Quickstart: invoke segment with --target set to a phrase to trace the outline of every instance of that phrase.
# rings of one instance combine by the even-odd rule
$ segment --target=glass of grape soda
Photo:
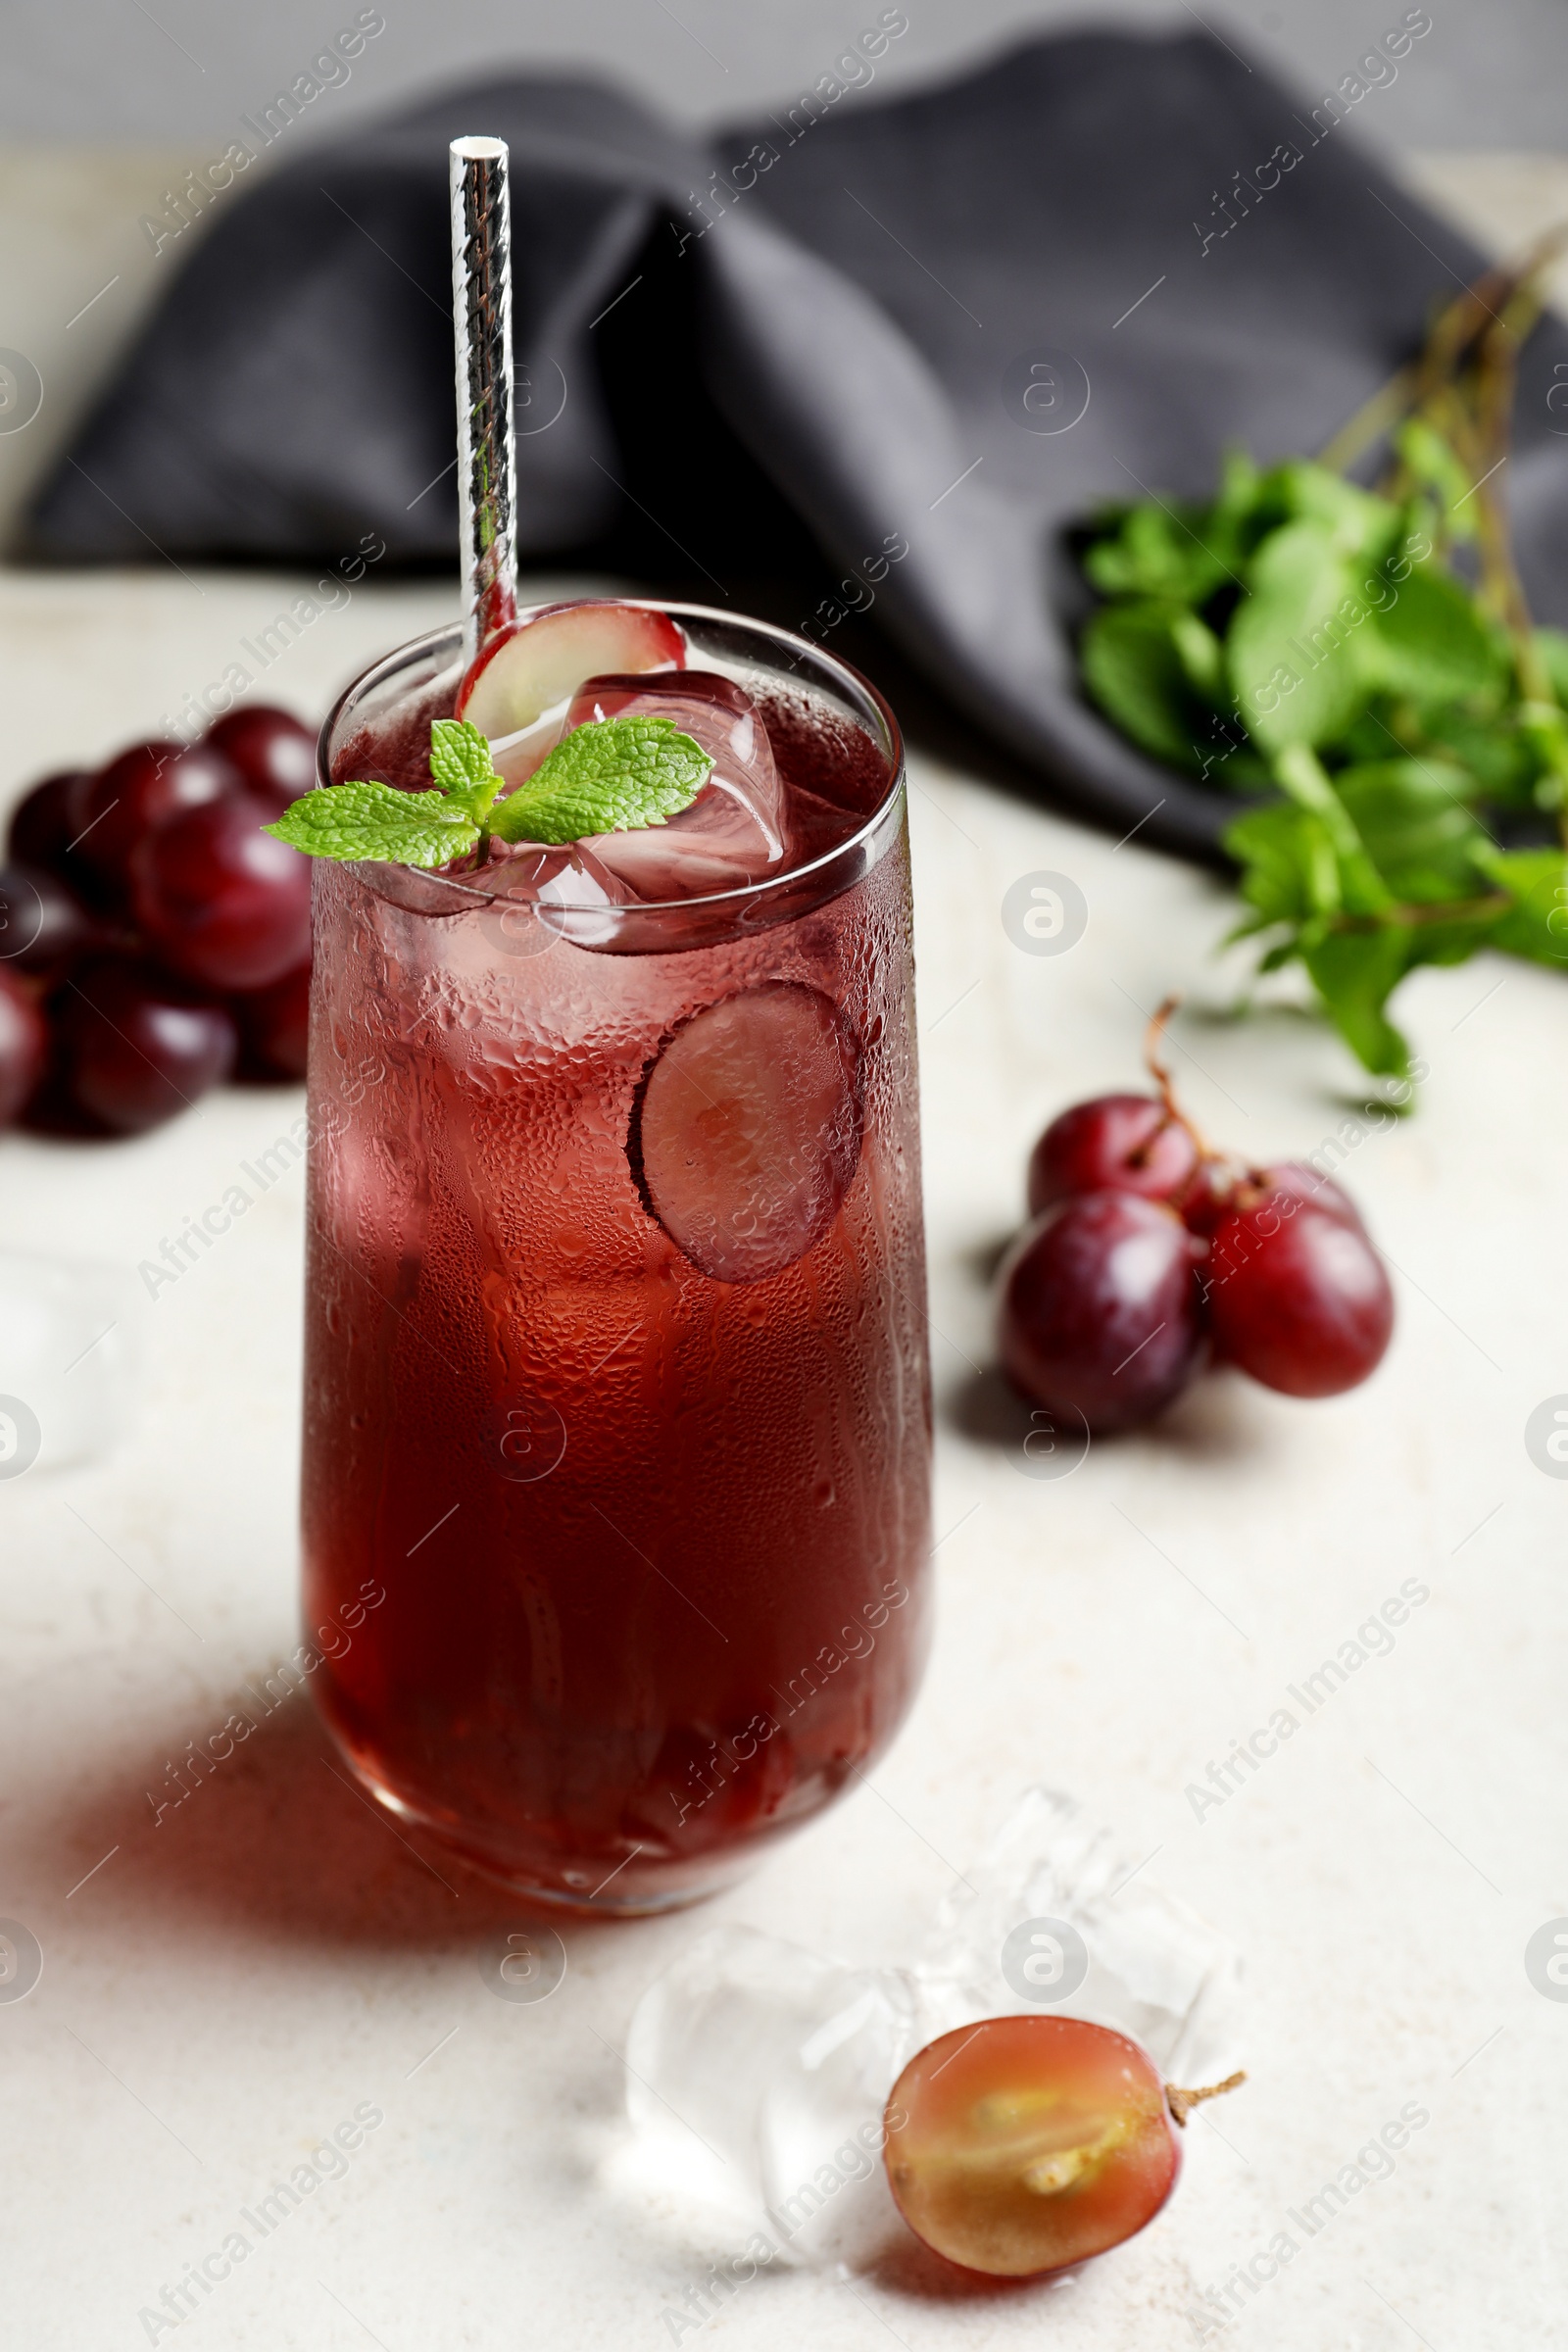
[[[886,1745],[909,1701],[925,1646],[929,1427],[907,858],[900,734],[881,697],[824,651],[769,626],[692,607],[596,600],[524,611],[466,668],[461,629],[434,632],[383,660],[348,689],[321,734],[319,786],[358,780],[427,792],[433,720],[466,718],[510,793],[580,726],[632,715],[666,717],[713,762],[696,799],[667,820],[551,845],[490,839],[435,870],[357,859],[316,863],[305,1446],[306,1628],[343,1626],[313,1679],[327,1726],[363,1782],[387,1807],[524,1894],[606,1912],[652,1912],[714,1888],[825,1804]]]

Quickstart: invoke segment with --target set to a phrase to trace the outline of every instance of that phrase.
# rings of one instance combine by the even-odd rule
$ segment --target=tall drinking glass
[[[765,724],[791,849],[762,882],[664,896],[594,893],[561,855],[446,877],[384,864],[318,865],[313,994],[305,1465],[306,1631],[326,1654],[314,1680],[328,1728],[378,1799],[520,1892],[609,1912],[654,1911],[710,1890],[830,1801],[887,1743],[909,1702],[925,1649],[929,1423],[907,854],[900,736],[886,705],[854,671],[785,632],[696,608],[666,606],[696,666]],[[420,782],[430,719],[450,713],[464,660],[456,627],[397,651],[351,686],[322,731],[321,778]],[[673,830],[639,838],[675,860],[686,855]]]

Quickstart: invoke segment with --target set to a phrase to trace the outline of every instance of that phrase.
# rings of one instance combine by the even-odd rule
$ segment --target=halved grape
[[[1037,2014],[995,2018],[946,2034],[922,2049],[899,2077],[886,2110],[885,2165],[903,2218],[925,2243],[955,2264],[986,2275],[1020,2278],[1056,2271],[1106,2251],[1142,2230],[1165,2204],[1179,2173],[1180,2149],[1160,2076],[1142,2046],[1120,2033],[1084,2021]]]
[[[706,1275],[730,1283],[756,1283],[783,1270],[809,1250],[833,1222],[858,1164],[861,1134],[860,1077],[857,1050],[835,1005],[821,992],[796,983],[773,981],[717,1002],[690,1016],[669,1038],[647,1071],[633,1116],[629,1152],[648,1206],[673,1242]]]
[[[550,607],[511,625],[484,647],[459,687],[454,714],[472,723],[494,743],[529,726],[593,675],[650,670],[684,663],[685,642],[674,622],[662,612],[607,600]]]

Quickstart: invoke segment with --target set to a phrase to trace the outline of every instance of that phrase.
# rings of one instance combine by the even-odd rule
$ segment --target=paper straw
[[[515,456],[513,412],[512,360],[511,224],[507,144],[499,139],[470,135],[450,143],[450,170],[459,490],[466,654],[470,662],[490,635],[515,615]]]

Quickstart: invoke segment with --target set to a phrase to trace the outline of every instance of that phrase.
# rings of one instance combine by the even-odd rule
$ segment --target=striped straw
[[[490,636],[514,617],[515,610],[515,454],[513,416],[511,299],[511,232],[508,147],[499,139],[471,135],[451,142],[450,153],[458,461],[466,654],[470,662]]]

